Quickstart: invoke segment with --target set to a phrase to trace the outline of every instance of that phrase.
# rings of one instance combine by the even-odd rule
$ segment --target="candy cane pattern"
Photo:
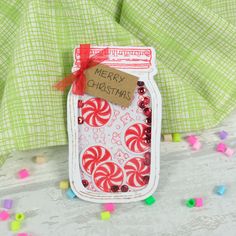
[[[109,120],[111,116],[111,108],[108,102],[107,101],[100,98],[92,98],[88,100],[87,100],[84,105],[82,109],[82,115],[84,119],[84,120],[89,126],[94,127],[100,127],[106,124]]]
[[[92,175],[93,172],[96,166],[101,163],[105,161],[107,161],[111,159],[111,155],[109,151],[105,148],[101,146],[97,145],[99,146],[92,146],[86,149],[82,155],[81,162],[82,166],[84,170],[87,174]]]
[[[144,161],[145,159],[141,157],[134,157],[126,162],[124,166],[124,167],[126,174],[127,179],[127,183],[130,187],[137,188],[143,187],[145,184],[144,179],[143,181],[144,176],[149,176],[150,174],[150,166],[148,166],[144,165]]]
[[[112,186],[121,186],[123,182],[124,177],[124,173],[122,168],[117,164],[114,162],[110,161],[108,162],[103,163],[99,165],[98,165],[94,171],[93,175],[93,179],[95,184],[101,191],[106,192],[110,192]]]
[[[137,124],[132,125],[125,131],[125,135],[124,137],[126,146],[127,146],[130,151],[137,153],[141,153],[145,151],[151,147],[146,143],[145,142],[145,135],[144,131],[147,126],[145,124],[139,123],[135,123]]]

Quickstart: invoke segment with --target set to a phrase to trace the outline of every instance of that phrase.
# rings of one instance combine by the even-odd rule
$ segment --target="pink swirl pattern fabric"
[[[110,161],[101,164],[94,170],[93,177],[94,182],[97,188],[104,192],[110,192],[112,186],[119,186],[123,183],[124,177],[124,172],[122,168],[117,164],[114,162]]]
[[[82,156],[82,166],[84,170],[87,174],[92,175],[93,172],[96,166],[101,163],[107,161],[111,159],[111,154],[107,149],[102,146],[96,145],[98,146],[92,146],[86,149]]]
[[[84,105],[82,109],[82,115],[86,124],[87,124],[92,127],[100,127],[105,125],[110,120],[111,116],[111,108],[109,104],[106,100],[99,98],[92,98],[88,100],[87,100]]]
[[[130,187],[137,188],[143,187],[145,184],[144,179],[143,181],[144,176],[150,175],[150,166],[144,165],[144,161],[145,159],[141,157],[134,157],[126,162],[124,166],[124,167],[126,174],[127,180],[126,178],[127,183]]]

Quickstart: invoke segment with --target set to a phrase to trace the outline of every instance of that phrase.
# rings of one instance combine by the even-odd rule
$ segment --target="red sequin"
[[[148,97],[144,97],[143,100],[143,101],[147,106],[150,102],[150,98]]]
[[[144,131],[145,134],[151,134],[151,127],[147,127]]]
[[[150,115],[151,117],[152,111],[151,109],[147,107],[147,108],[144,109],[143,112],[145,115],[149,117]]]
[[[139,105],[140,108],[144,109],[146,106],[144,102],[142,101],[140,101],[138,105]]]
[[[78,100],[78,108],[82,108],[84,105],[83,101],[82,100]]]
[[[122,185],[121,188],[122,193],[123,192],[127,192],[129,189],[130,188],[126,185]]]
[[[78,124],[83,124],[84,120],[83,117],[79,116],[78,119]]]
[[[83,186],[86,187],[90,184],[89,183],[88,180],[84,179],[82,181]]]
[[[119,186],[115,185],[113,186],[111,186],[111,191],[113,192],[117,192],[119,190]]]
[[[147,125],[151,125],[151,121],[152,123],[151,118],[152,117],[148,117],[148,119],[147,117],[145,121]]]
[[[144,155],[145,158],[150,158],[151,156],[151,152],[146,152]]]
[[[140,87],[139,89],[138,87],[138,93],[141,95],[145,94],[146,90],[144,87]]]
[[[147,184],[149,183],[149,178],[151,177],[147,176],[144,176],[143,179],[144,183]]]

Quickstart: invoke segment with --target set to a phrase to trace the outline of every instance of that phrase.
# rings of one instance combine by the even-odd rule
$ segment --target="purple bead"
[[[137,84],[139,86],[144,86],[144,82],[142,81],[138,81]]]
[[[6,209],[11,209],[13,204],[13,200],[9,199],[5,199],[3,203],[3,207]]]
[[[141,95],[145,94],[146,90],[144,87],[140,87],[139,89],[138,87],[138,93]]]
[[[227,138],[228,134],[227,132],[223,130],[223,132],[222,130],[219,134],[220,139],[223,140]]]

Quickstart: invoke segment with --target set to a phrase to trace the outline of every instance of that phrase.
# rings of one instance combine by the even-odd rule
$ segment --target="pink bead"
[[[195,207],[202,207],[203,205],[203,199],[201,198],[195,198]]]
[[[26,169],[21,169],[18,173],[18,177],[21,179],[27,178],[29,175],[29,171]]]
[[[220,152],[224,153],[227,147],[224,143],[219,143],[216,148],[217,153],[218,152]]]
[[[224,153],[225,155],[229,157],[233,156],[234,152],[234,150],[228,147],[227,147]]]
[[[195,135],[191,135],[187,137],[187,141],[190,145],[194,145],[198,140],[198,139]]]
[[[200,142],[199,141],[195,142],[192,146],[192,149],[195,150],[199,150],[201,147],[202,146]]]
[[[0,219],[1,221],[5,221],[9,219],[9,217],[10,217],[8,212],[3,210],[3,211],[0,212]]]
[[[18,233],[17,236],[30,236],[26,233]]]
[[[103,206],[105,211],[114,212],[116,208],[115,204],[113,203],[105,203],[107,204],[103,204],[105,205]]]

